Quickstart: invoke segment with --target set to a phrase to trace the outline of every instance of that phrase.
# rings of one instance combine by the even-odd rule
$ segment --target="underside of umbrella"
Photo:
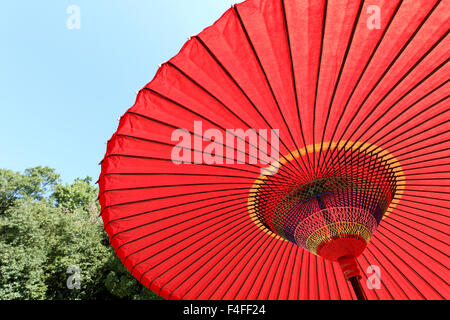
[[[103,221],[112,245],[122,262],[141,283],[167,299],[446,299],[450,298],[449,273],[450,164],[449,131],[450,53],[449,24],[450,1],[413,0],[405,1],[248,0],[231,8],[216,23],[188,41],[178,55],[162,65],[153,80],[139,92],[135,105],[121,118],[118,130],[109,141],[99,181]]]

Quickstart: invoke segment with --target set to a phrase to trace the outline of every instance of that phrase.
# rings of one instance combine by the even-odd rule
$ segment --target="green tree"
[[[54,171],[56,170],[46,167],[37,167],[25,170],[24,174],[17,173],[10,170],[0,170],[0,214],[6,210],[11,206],[13,206],[18,199],[28,198],[34,200],[43,200],[48,193],[52,192],[54,187],[59,181],[59,175]]]
[[[59,175],[51,168],[38,167],[26,170],[23,174],[5,170],[0,171],[0,299],[158,299],[159,297],[138,283],[123,266],[110,247],[99,216],[99,207],[96,199],[98,191],[92,184],[92,178],[77,179],[71,184],[60,184]],[[80,269],[80,290],[67,288],[68,270],[72,265]]]
[[[98,193],[97,188],[92,185],[92,180],[89,176],[84,179],[77,178],[72,184],[68,184],[64,185],[60,184],[56,185],[53,192],[52,197],[55,201],[57,206],[65,208],[71,210],[81,209],[85,209],[98,203],[95,200]]]
[[[111,248],[112,253],[109,258],[106,269],[109,271],[107,274],[105,281],[105,285],[109,292],[113,294],[113,295],[122,299],[145,300],[161,300],[162,298],[157,295],[140,284],[134,277],[130,276],[129,272],[123,265],[120,260],[113,253],[113,249]]]

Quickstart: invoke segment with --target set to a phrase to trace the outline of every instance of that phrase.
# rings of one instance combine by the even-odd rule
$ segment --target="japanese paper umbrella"
[[[99,182],[104,226],[119,259],[140,282],[164,298],[175,299],[449,299],[449,223],[450,187],[449,108],[450,40],[448,36],[450,1],[418,0],[401,1],[383,0],[358,1],[350,0],[248,0],[229,9],[216,23],[188,41],[177,56],[162,65],[153,80],[139,92],[135,105],[126,112],[108,145]]]

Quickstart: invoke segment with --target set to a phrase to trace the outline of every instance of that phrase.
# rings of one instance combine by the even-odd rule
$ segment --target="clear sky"
[[[117,129],[118,119],[135,101],[137,91],[150,81],[156,72],[159,64],[176,55],[188,37],[198,33],[218,19],[232,4],[241,1],[219,0],[73,0],[17,1],[10,0],[1,2],[0,9],[0,167],[17,171],[40,165],[53,167],[61,174],[64,181],[69,182],[77,177],[93,176],[97,180],[100,170],[98,164],[105,152],[105,143]],[[66,25],[69,15],[66,8],[75,4],[80,10],[80,29],[70,30]]]

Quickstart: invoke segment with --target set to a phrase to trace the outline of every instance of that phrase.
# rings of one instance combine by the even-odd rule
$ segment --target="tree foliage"
[[[53,170],[47,167],[36,167],[20,173],[0,169],[0,300],[15,299],[160,299],[157,295],[140,285],[123,266],[110,247],[99,216],[99,207],[96,199],[98,190],[92,183],[92,178],[77,179],[71,184],[61,184],[59,175]],[[80,288],[69,289],[74,268],[80,271],[79,278]]]

